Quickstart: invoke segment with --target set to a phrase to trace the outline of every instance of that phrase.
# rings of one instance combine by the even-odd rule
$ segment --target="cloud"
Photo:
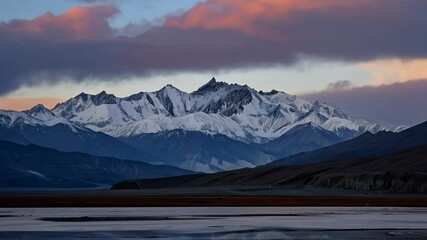
[[[35,38],[51,40],[57,40],[68,41],[73,40],[104,39],[108,37],[111,37],[113,32],[108,23],[107,19],[118,13],[118,9],[111,6],[91,6],[87,7],[76,7],[72,8],[60,15],[56,16],[49,12],[34,19],[30,20],[13,20],[7,23],[0,23],[0,34],[4,36],[2,39],[7,38],[19,37],[28,39]]]
[[[372,76],[372,82],[377,85],[382,84],[386,84],[401,81],[405,81],[409,79],[427,79],[427,58],[423,58],[421,59],[411,59],[407,60],[397,59],[389,59],[377,60],[361,63],[360,66],[370,72]]]
[[[340,90],[349,88],[351,85],[350,81],[346,80],[340,80],[342,81],[332,82],[334,83],[329,83],[327,87],[328,90]]]
[[[351,116],[362,118],[369,120],[376,121],[386,120],[391,123],[396,124],[405,124],[411,126],[422,122],[427,121],[427,111],[424,111],[424,108],[427,104],[427,79],[415,80],[405,82],[386,85],[360,87],[333,91],[329,89],[318,92],[300,96],[312,100],[317,100],[333,104],[344,110]]]
[[[116,81],[127,76],[180,71],[199,71],[293,64],[303,56],[314,56],[318,58],[348,61],[367,61],[389,57],[404,58],[427,57],[427,31],[423,31],[427,26],[427,2],[423,0],[362,0],[358,1],[272,0],[208,0],[198,4],[193,8],[179,16],[169,16],[161,26],[135,26],[129,25],[127,29],[112,29],[108,22],[119,10],[112,6],[93,5],[84,7],[75,7],[60,15],[46,14],[31,20],[15,20],[0,24],[0,85],[0,96],[26,85],[36,85],[41,81],[51,83],[62,81],[64,76],[77,82],[92,79],[107,81]],[[136,37],[120,37],[119,34],[144,32]]]
[[[155,27],[155,23],[152,22],[147,20],[141,20],[140,22],[136,23],[130,23],[123,27],[124,28],[116,29],[116,35],[121,36],[123,36],[134,37],[139,35],[150,30],[151,28]]]
[[[399,1],[395,0],[373,0],[345,1],[325,0],[321,1],[309,0],[254,0],[250,1],[242,0],[211,0],[199,4],[182,16],[169,19],[166,25],[184,30],[193,29],[214,31],[219,30],[230,30],[247,34],[254,37],[266,39],[286,45],[290,54],[302,53],[327,57],[352,60],[362,60],[379,57],[397,56],[404,57],[425,56],[427,51],[423,46],[427,36],[427,32],[419,31],[427,26],[427,17],[424,13],[427,9],[427,2],[422,0]]]

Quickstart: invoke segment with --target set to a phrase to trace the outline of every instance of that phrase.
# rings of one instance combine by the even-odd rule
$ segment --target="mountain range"
[[[137,161],[124,160],[107,157],[98,157],[82,153],[68,153],[55,150],[34,145],[23,145],[10,142],[0,141],[0,188],[80,188],[107,187],[115,182],[131,178],[154,178],[192,174],[191,171],[184,170],[170,166],[158,165],[153,165]]]
[[[215,172],[246,167],[254,167],[269,163],[274,160],[317,149],[351,139],[367,132],[376,133],[382,131],[398,132],[404,130],[403,126],[390,128],[363,120],[355,120],[336,107],[316,101],[311,102],[293,95],[274,90],[267,92],[258,91],[246,85],[230,84],[218,81],[214,78],[194,92],[186,93],[170,85],[154,92],[141,92],[127,97],[119,98],[104,91],[95,95],[82,93],[50,109],[38,104],[30,110],[20,112],[0,110],[0,140],[8,141],[25,145],[32,144],[65,152],[79,152],[97,156],[140,161],[152,164],[166,164],[197,172]]]
[[[308,152],[304,152],[281,159],[275,160],[267,165],[273,166],[294,165],[328,161],[346,158],[378,157],[388,153],[404,149],[423,145],[427,144],[427,122],[425,122],[405,130],[398,133],[384,131],[373,134],[368,132],[350,140],[323,148]]]
[[[381,132],[376,134],[366,133],[354,139],[317,150],[299,154],[254,168],[247,168],[211,174],[196,174],[183,176],[155,179],[129,180],[119,182],[111,188],[116,189],[155,188],[178,188],[199,187],[239,189],[249,187],[260,189],[266,188],[270,189],[287,187],[292,189],[306,187],[339,188],[368,191],[376,191],[392,193],[406,193],[427,194],[427,121],[399,133]]]
[[[316,101],[312,103],[298,97],[274,90],[267,93],[253,89],[245,85],[230,84],[219,82],[214,78],[193,93],[186,93],[172,86],[168,85],[156,92],[142,92],[123,98],[119,98],[105,92],[94,95],[82,93],[71,99],[54,107],[51,113],[58,117],[62,117],[81,126],[116,137],[126,137],[138,135],[144,133],[153,133],[171,130],[181,129],[206,132],[219,133],[234,139],[246,142],[264,143],[281,136],[295,126],[307,123],[313,123],[346,139],[351,138],[367,131],[376,132],[387,129],[382,126],[364,121],[357,121],[352,119],[336,107]]]

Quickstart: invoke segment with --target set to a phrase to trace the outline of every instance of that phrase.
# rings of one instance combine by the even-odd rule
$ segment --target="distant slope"
[[[266,164],[277,158],[291,155],[297,153],[308,151],[333,144],[343,140],[333,133],[311,124],[303,124],[295,127],[280,137],[266,144],[249,144],[229,138],[225,135],[212,133],[205,133],[197,131],[177,130],[147,134],[142,134],[138,136],[123,138],[121,140],[133,147],[157,157],[167,164],[190,170],[207,173],[238,169],[244,167],[254,167]]]
[[[259,187],[266,187],[291,186],[295,187],[310,186],[333,188],[342,188],[360,190],[375,190],[399,193],[427,193],[427,145],[403,150],[380,157],[373,158],[347,159],[310,164],[276,167],[268,166],[251,169],[243,169],[213,174],[202,174],[159,179],[132,181],[124,181],[114,185],[113,189],[133,188],[137,186],[144,188],[199,187],[242,187],[246,186]]]
[[[14,131],[2,126],[0,126],[0,141],[7,141],[24,145],[27,145],[31,143],[21,135],[18,133],[17,133]]]
[[[140,150],[138,150],[106,134],[92,131],[88,129],[72,129],[66,125],[61,123],[51,126],[42,126],[38,125],[34,126],[26,124],[24,125],[15,125],[9,129],[13,131],[26,139],[31,143],[40,146],[54,149],[65,152],[80,152],[90,154],[96,156],[104,156],[125,159],[136,160],[151,163],[159,163],[159,160],[155,157]]]
[[[366,133],[360,136],[345,142],[339,143],[334,145],[309,152],[302,153],[281,159],[272,162],[268,166],[275,166],[299,164],[311,163],[345,158],[364,157],[371,157],[378,156],[405,148],[419,146],[427,143],[427,122],[425,122],[398,133],[388,132],[379,132],[376,134]]]
[[[218,134],[210,134],[197,131],[177,130],[147,134],[121,139],[127,144],[156,156],[161,159],[167,164],[190,170],[202,172],[215,172],[227,170],[231,170],[243,167],[253,167],[271,162],[275,158],[271,155],[267,154],[258,148],[250,145],[230,138],[224,135]]]
[[[278,158],[289,156],[293,155],[298,153],[311,151],[317,149],[331,145],[336,143],[344,141],[344,139],[339,137],[334,133],[319,127],[311,123],[306,124],[298,125],[291,129],[280,137],[259,146],[260,148]]]
[[[108,185],[124,179],[135,178],[154,178],[190,174],[192,172],[169,166],[157,166],[135,161],[124,160],[107,157],[97,157],[82,153],[67,153],[33,145],[26,146],[9,142],[0,141],[0,188],[71,188],[80,187],[78,188],[94,187],[100,185]]]

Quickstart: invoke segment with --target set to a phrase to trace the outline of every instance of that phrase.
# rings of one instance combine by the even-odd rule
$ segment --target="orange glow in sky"
[[[37,104],[43,104],[46,108],[50,109],[54,107],[57,103],[62,102],[63,102],[63,99],[57,98],[0,98],[0,109],[9,110],[17,110],[19,111],[26,110],[30,109]]]

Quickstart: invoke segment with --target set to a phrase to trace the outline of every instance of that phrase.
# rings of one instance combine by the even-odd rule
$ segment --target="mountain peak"
[[[34,106],[31,109],[24,111],[26,114],[33,116],[34,115],[40,114],[51,113],[49,109],[48,109],[42,104],[38,104]]]
[[[258,92],[262,95],[274,95],[280,92],[274,89],[269,92],[260,91]]]
[[[95,105],[110,104],[115,104],[117,103],[117,99],[115,95],[106,93],[106,91],[102,91],[96,95],[92,97],[92,101]]]
[[[175,90],[182,91],[180,90],[176,87],[171,84],[168,84],[164,86],[161,90],[169,89],[173,89]]]
[[[317,100],[316,99],[313,103],[314,106],[319,107],[321,106],[321,103]]]
[[[83,100],[85,103],[89,98],[89,94],[85,93],[86,92],[81,92],[81,93],[77,95],[77,96],[72,99],[74,99],[78,100],[79,99]]]
[[[214,76],[210,81],[203,85],[197,90],[196,89],[195,93],[199,93],[212,91],[216,91],[222,87],[227,86],[229,86],[230,85],[224,82],[218,82]]]
[[[163,96],[172,95],[170,94],[174,95],[178,94],[179,95],[183,93],[183,91],[182,91],[171,84],[168,84],[159,90],[155,92],[158,96],[159,94]]]
[[[28,114],[30,116],[40,120],[48,120],[54,118],[55,116],[52,112],[43,105],[41,104],[37,104],[29,110],[24,111],[24,113]]]
[[[130,101],[137,101],[141,99],[146,93],[141,91],[141,92],[134,94],[124,98],[125,100]]]
[[[46,110],[44,109],[48,110],[43,104],[36,104],[36,105],[32,107],[29,111],[37,111]]]

